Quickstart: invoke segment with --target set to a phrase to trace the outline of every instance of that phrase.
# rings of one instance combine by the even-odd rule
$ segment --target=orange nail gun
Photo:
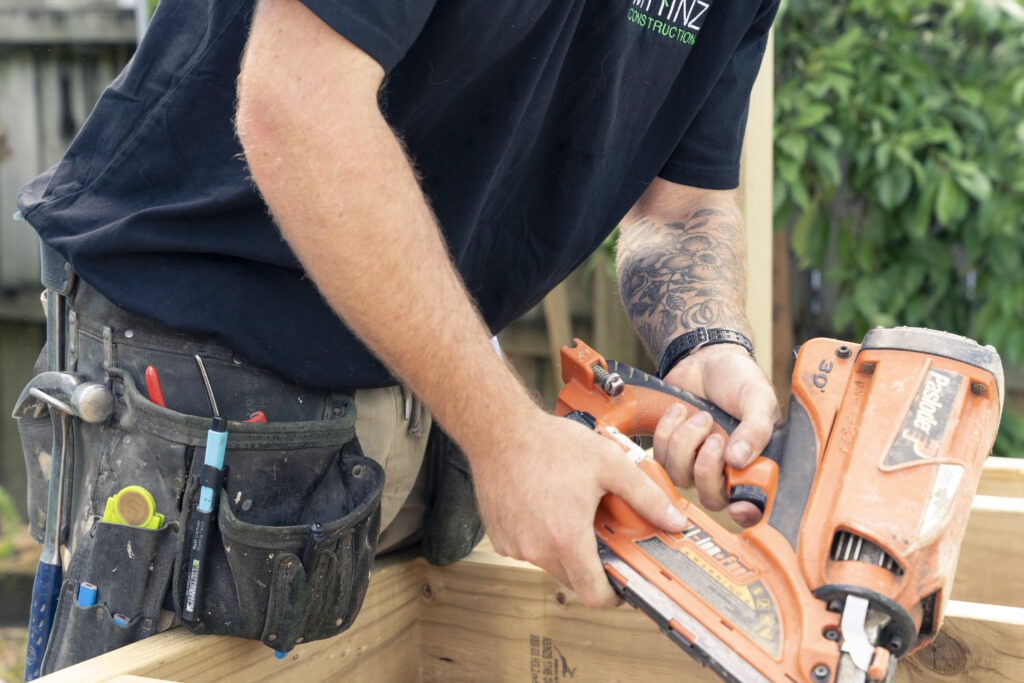
[[[609,362],[580,341],[562,350],[563,389],[555,412],[579,420],[620,443],[686,514],[691,525],[680,534],[661,531],[640,518],[621,498],[607,494],[594,521],[604,568],[619,594],[652,617],[670,638],[729,682],[844,683],[893,680],[897,660],[932,641],[940,627],[981,466],[992,449],[1003,402],[1003,371],[997,351],[960,336],[918,328],[874,329],[859,344],[816,338],[800,347],[794,371],[788,421],[753,465],[741,470],[726,469],[726,484],[732,500],[751,500],[765,511],[761,522],[737,534],[728,531],[679,495],[663,469],[628,437],[650,434],[669,405],[681,401],[689,412],[709,411],[724,434],[738,423],[715,406],[626,365]]]

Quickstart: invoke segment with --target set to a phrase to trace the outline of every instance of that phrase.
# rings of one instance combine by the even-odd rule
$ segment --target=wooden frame
[[[284,661],[276,660],[271,650],[257,642],[219,636],[198,637],[178,628],[41,679],[50,683],[104,680],[217,681],[338,680],[373,683],[411,683],[417,681],[526,681],[587,683],[613,681],[719,681],[665,638],[646,616],[626,606],[613,610],[595,610],[582,607],[571,593],[534,566],[498,556],[485,543],[467,559],[446,568],[431,567],[420,559],[392,559],[377,565],[362,612],[351,630],[335,638],[297,646]],[[980,491],[999,489],[1004,496],[981,495],[974,506],[945,623],[935,644],[899,665],[898,682],[1024,680],[1024,590],[1019,569],[1024,563],[1024,461],[992,460],[987,465]]]

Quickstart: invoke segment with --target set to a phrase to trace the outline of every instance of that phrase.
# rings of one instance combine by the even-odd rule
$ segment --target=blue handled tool
[[[193,533],[188,564],[188,574],[182,618],[187,621],[195,621],[201,606],[201,593],[210,534],[222,480],[227,437],[226,420],[220,416],[210,382],[201,356],[195,355],[208,396],[213,416],[208,432],[203,466],[200,475],[200,496],[194,518]]]
[[[64,476],[63,471],[67,447],[69,416],[63,412],[55,411],[50,413],[53,421],[54,434],[44,542],[33,584],[24,677],[25,682],[40,677],[42,662],[53,626],[63,576],[59,541],[61,500]]]
[[[53,626],[57,603],[63,576],[60,552],[62,519],[65,513],[64,489],[71,465],[72,441],[72,417],[91,424],[103,423],[112,414],[114,406],[113,394],[100,384],[84,381],[83,377],[71,373],[56,371],[45,371],[34,376],[18,398],[12,416],[16,418],[40,417],[48,410],[53,430],[46,522],[42,549],[34,581],[29,622],[29,635],[26,653],[25,680],[30,681],[39,677],[43,659]]]

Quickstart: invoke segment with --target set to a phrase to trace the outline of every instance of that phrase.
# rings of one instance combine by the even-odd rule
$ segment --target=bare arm
[[[747,244],[741,218],[732,192],[702,190],[656,179],[623,221],[617,255],[620,290],[627,311],[652,358],[658,360],[673,337],[698,327],[732,328],[752,337],[745,310]],[[655,435],[655,458],[664,463],[678,485],[687,486],[696,483],[705,507],[720,509],[726,504],[722,483],[724,461],[741,468],[766,445],[779,412],[774,393],[766,377],[741,346],[723,344],[703,348],[675,366],[664,379],[706,397],[743,421],[726,444],[717,437],[707,438],[712,423],[704,414],[684,424],[678,414],[666,414]],[[756,514],[742,504],[731,511],[742,521],[754,521]]]
[[[426,388],[438,383],[447,384],[446,398],[430,406],[441,423],[455,423],[456,416],[477,415],[481,428],[465,430],[464,441],[486,431],[482,426],[495,418],[495,402],[473,402],[473,410],[466,409],[472,398],[458,394],[461,384],[444,380],[464,371],[502,399],[500,410],[507,414],[529,414],[535,409],[526,392],[498,359],[488,341],[490,336],[452,267],[434,219],[402,147],[379,112],[377,94],[384,75],[380,65],[342,38],[296,1],[267,0],[259,4],[239,81],[238,130],[253,177],[283,234],[327,300],[353,330],[413,387]]]
[[[729,327],[751,335],[745,315],[746,263],[746,244],[740,217],[731,191],[703,191],[676,185],[657,179],[624,221],[618,253],[621,292],[629,314],[652,358],[657,359],[675,336],[697,327]]]
[[[284,236],[329,303],[347,324],[423,401],[469,457],[484,522],[498,552],[534,562],[574,588],[587,605],[606,605],[616,602],[597,557],[592,525],[598,500],[609,490],[619,493],[653,522],[674,531],[682,528],[682,519],[672,517],[666,497],[611,444],[579,425],[544,413],[490,345],[490,335],[451,262],[434,218],[401,145],[380,113],[377,96],[384,75],[381,66],[293,0],[261,0],[255,16],[239,83],[238,130],[250,169]]]

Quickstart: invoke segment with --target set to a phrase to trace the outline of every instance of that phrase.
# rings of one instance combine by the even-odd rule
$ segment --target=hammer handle
[[[62,580],[62,569],[58,559],[56,564],[47,563],[45,551],[37,567],[33,585],[24,681],[32,681],[40,676],[42,663],[52,629]]]

